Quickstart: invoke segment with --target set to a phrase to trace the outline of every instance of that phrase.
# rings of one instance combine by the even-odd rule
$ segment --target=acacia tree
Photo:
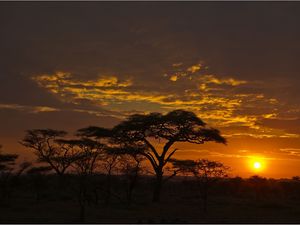
[[[123,143],[123,144],[118,145],[107,149],[108,154],[117,157],[118,161],[118,169],[124,176],[126,183],[126,199],[128,204],[130,204],[132,199],[132,195],[138,181],[138,179],[143,169],[141,163],[146,158],[138,153],[145,150],[145,146],[132,146],[134,145],[129,146]]]
[[[174,159],[170,161],[172,164],[174,169],[179,172],[186,174],[190,174],[194,176],[197,180],[200,185],[201,195],[203,202],[203,209],[206,213],[207,209],[207,206],[209,189],[214,182],[221,178],[227,177],[227,172],[229,168],[225,166],[220,162],[207,160],[208,159],[190,160],[180,160]]]
[[[57,140],[57,144],[58,143],[64,146],[68,149],[71,149],[73,153],[73,161],[71,165],[79,177],[79,188],[77,193],[77,197],[80,207],[80,221],[84,223],[86,211],[86,203],[90,200],[88,191],[89,177],[90,175],[94,174],[95,171],[99,163],[98,162],[103,160],[105,152],[106,145],[101,139],[102,139],[108,136],[104,131],[108,131],[103,128],[103,133],[97,133],[97,137],[94,137],[96,134],[91,132],[94,131],[93,127],[89,127],[78,130],[76,134],[79,138],[70,140],[62,139]],[[96,200],[95,201],[96,205],[98,203],[98,199],[97,190],[94,190]]]
[[[63,146],[67,149],[71,149],[73,161],[71,165],[75,169],[78,174],[83,175],[93,174],[97,166],[97,161],[103,153],[104,145],[98,142],[88,138],[83,138],[79,139],[70,139],[72,140],[60,139],[56,142]]]
[[[112,132],[115,142],[120,143],[128,143],[128,145],[144,145],[148,148],[138,153],[146,157],[151,164],[156,175],[156,179],[153,196],[153,201],[157,203],[160,199],[160,195],[162,187],[164,170],[165,165],[169,162],[172,157],[177,150],[171,148],[176,142],[187,142],[197,144],[204,144],[205,142],[212,141],[219,143],[226,143],[226,139],[222,137],[217,129],[207,127],[203,121],[192,112],[181,110],[175,110],[164,115],[160,113],[151,113],[147,115],[143,115],[137,114],[129,116],[129,118],[113,128]],[[160,141],[163,145],[162,149],[158,149],[154,144],[155,141]]]
[[[126,197],[128,204],[130,204],[132,200],[133,192],[138,182],[140,176],[143,170],[142,165],[141,166],[143,159],[144,161],[144,157],[138,154],[126,154],[120,157],[120,169],[123,174],[125,178],[126,184]]]
[[[105,188],[105,201],[107,205],[110,199],[110,187],[111,173],[117,162],[117,157],[112,155],[107,154],[108,147],[109,141],[111,134],[111,130],[106,128],[91,126],[88,127],[84,128],[78,130],[76,135],[82,138],[82,140],[88,140],[88,143],[82,145],[82,150],[84,147],[90,147],[90,150],[86,151],[83,151],[83,157],[74,165],[78,168],[83,168],[88,166],[93,170],[90,170],[90,174],[92,173],[96,166],[101,166],[105,171],[107,180]],[[96,204],[98,204],[98,189],[104,189],[101,187],[94,184],[94,192],[96,200]],[[91,151],[93,147],[94,144],[94,150],[92,153]]]
[[[58,140],[59,143],[66,145],[74,151],[74,160],[71,165],[75,170],[76,173],[79,177],[78,182],[77,199],[80,207],[80,211],[79,216],[80,222],[84,223],[85,219],[86,211],[86,204],[88,197],[88,192],[87,188],[88,184],[88,176],[92,174],[96,167],[96,163],[97,159],[101,153],[101,146],[99,143],[87,138],[83,138],[76,140]]]
[[[31,130],[27,130],[24,139],[19,143],[26,147],[32,149],[37,157],[39,162],[44,162],[49,164],[58,175],[63,175],[70,166],[74,159],[73,154],[70,148],[63,143],[62,143],[57,140],[63,137],[68,133],[64,131],[49,129],[35,129]]]

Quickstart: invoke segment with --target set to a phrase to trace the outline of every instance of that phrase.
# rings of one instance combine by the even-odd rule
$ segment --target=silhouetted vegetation
[[[164,115],[155,112],[148,115],[134,115],[111,129],[92,126],[80,129],[73,135],[67,136],[67,132],[50,129],[40,129],[28,130],[20,143],[36,155],[37,161],[16,163],[19,155],[0,152],[0,171],[1,211],[0,222],[59,223],[73,222],[106,223],[169,223],[248,222],[298,222],[300,218],[300,185],[299,176],[288,180],[276,180],[255,176],[245,179],[238,177],[228,177],[228,166],[220,162],[205,159],[191,160],[180,160],[175,158],[176,149],[171,149],[176,142],[188,142],[196,144],[203,144],[209,141],[226,144],[226,141],[216,129],[206,127],[205,123],[194,114],[183,110],[176,110]],[[163,145],[162,149],[157,149],[154,141],[159,141]]]
[[[160,199],[161,188],[163,183],[164,168],[171,159],[177,150],[177,149],[171,150],[171,147],[177,142],[187,142],[197,144],[203,144],[209,141],[214,141],[220,143],[226,143],[226,141],[220,134],[218,130],[205,127],[205,123],[192,112],[181,110],[175,110],[165,115],[158,113],[152,113],[148,115],[132,115],[125,121],[113,128],[113,137],[115,142],[123,144],[130,143],[130,144],[134,143],[137,145],[145,145],[144,151],[139,152],[148,159],[152,166],[156,176],[156,181],[153,196],[153,201],[157,203]],[[150,138],[157,140],[164,141],[164,144],[161,152],[151,143]]]
[[[197,182],[199,186],[200,195],[201,195],[203,202],[203,209],[205,213],[207,210],[207,205],[209,190],[214,183],[219,179],[226,177],[227,177],[227,173],[228,167],[224,166],[222,163],[214,161],[210,161],[206,159],[202,159],[200,160],[195,160],[197,161],[189,160],[172,160],[173,167],[175,168],[175,171],[183,173],[185,175],[193,175],[196,179]]]

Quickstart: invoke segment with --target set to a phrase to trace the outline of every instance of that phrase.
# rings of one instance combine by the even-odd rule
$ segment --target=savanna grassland
[[[100,175],[89,177],[86,188],[85,209],[85,218],[80,218],[81,207],[78,198],[80,178],[76,176],[67,175],[62,179],[54,175],[48,175],[37,177],[33,175],[24,175],[16,179],[11,179],[6,190],[2,189],[1,212],[0,223],[75,223],[79,222],[90,223],[298,223],[300,219],[300,181],[296,179],[290,180],[280,180],[264,179],[260,177],[253,177],[249,179],[233,178],[220,180],[209,186],[207,209],[204,209],[200,183],[190,178],[179,177],[169,181],[164,186],[160,202],[152,203],[151,199],[153,180],[149,177],[141,177],[134,191],[130,203],[126,198],[127,182],[125,178],[120,176],[114,176],[111,181],[111,197],[109,202],[105,201],[108,192],[104,191],[106,177]]]

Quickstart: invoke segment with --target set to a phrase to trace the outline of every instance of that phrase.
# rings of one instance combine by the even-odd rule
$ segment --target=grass
[[[177,183],[170,182],[164,188],[163,197],[160,203],[151,203],[151,186],[147,183],[140,185],[134,194],[134,202],[129,205],[114,198],[108,206],[103,205],[103,195],[99,194],[101,198],[98,205],[86,205],[86,223],[300,223],[300,199],[294,196],[290,197],[283,195],[279,195],[276,199],[276,194],[268,196],[263,195],[256,197],[252,194],[245,193],[238,195],[217,192],[209,194],[208,207],[208,211],[204,213],[200,196],[196,189]],[[8,202],[3,202],[0,206],[1,213],[0,218],[0,223],[76,223],[80,222],[79,217],[80,208],[76,197],[75,189],[69,186],[74,184],[70,183],[66,186],[66,190],[62,190],[58,191],[48,183],[45,189],[42,193],[40,202],[36,200],[33,190],[27,185],[21,186],[14,191],[13,196]],[[124,192],[122,185],[117,185],[114,191],[121,196]]]

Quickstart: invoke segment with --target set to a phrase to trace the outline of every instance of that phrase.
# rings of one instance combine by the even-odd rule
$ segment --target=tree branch
[[[149,154],[142,152],[139,154],[146,156],[144,157],[148,158],[150,162],[154,169],[155,170],[156,170],[158,166],[157,163],[154,158],[149,152]]]
[[[177,148],[173,150],[167,157],[164,163],[164,165],[169,161],[172,156],[178,149]]]
[[[166,154],[171,146],[174,144],[175,140],[173,139],[172,139],[168,141],[165,145],[163,149],[163,151],[160,158],[161,160],[166,161],[164,159]]]
[[[169,180],[177,175],[177,174],[180,170],[179,168],[178,170],[174,170],[172,175],[171,175],[163,180],[163,183],[167,182]]]
[[[149,145],[148,146],[151,150],[157,159],[159,159],[159,156],[156,150],[152,144],[145,138],[143,138],[143,141],[147,144],[145,145]]]

